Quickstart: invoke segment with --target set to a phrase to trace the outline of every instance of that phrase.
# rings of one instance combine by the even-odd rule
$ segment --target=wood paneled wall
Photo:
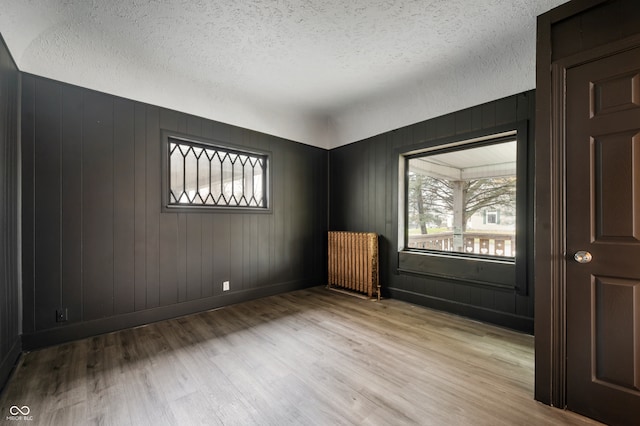
[[[326,282],[327,180],[327,151],[205,119],[25,74],[22,92],[24,346],[28,349],[215,307]],[[161,212],[161,128],[237,145],[271,151],[272,213],[230,213],[215,211],[200,213]],[[57,308],[68,309],[68,322],[56,323]],[[230,280],[231,291],[222,293],[222,281]]]
[[[18,151],[18,106],[19,72],[1,36],[0,37],[0,389],[2,389],[15,362],[21,351],[20,330],[20,309],[18,267]]]
[[[383,290],[389,296],[518,329],[533,332],[533,283],[531,267],[527,267],[528,295],[518,295],[513,291],[483,287],[455,281],[397,274],[398,250],[398,153],[403,147],[458,135],[463,138],[465,134],[504,125],[515,124],[523,120],[529,120],[527,211],[533,212],[533,146],[534,90],[418,123],[335,149],[331,150],[329,159],[330,193],[330,229],[363,232],[375,232],[380,234],[380,277]],[[532,266],[532,238],[528,238],[529,246],[527,252],[527,265]],[[533,232],[533,214],[527,218],[527,231],[530,236]]]

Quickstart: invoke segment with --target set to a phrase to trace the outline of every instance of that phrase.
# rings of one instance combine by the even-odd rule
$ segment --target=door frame
[[[536,95],[535,178],[534,274],[535,278],[535,399],[549,405],[562,408],[566,408],[566,306],[566,265],[570,254],[566,253],[566,194],[565,85],[565,78],[567,69],[622,52],[640,46],[640,34],[635,35],[566,57],[552,61],[552,25],[572,15],[579,14],[608,0],[589,0],[578,3],[571,2],[538,17]]]

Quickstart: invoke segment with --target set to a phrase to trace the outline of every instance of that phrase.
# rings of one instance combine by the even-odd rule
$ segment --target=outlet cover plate
[[[66,308],[60,308],[56,310],[56,322],[64,322],[68,321],[68,309]]]

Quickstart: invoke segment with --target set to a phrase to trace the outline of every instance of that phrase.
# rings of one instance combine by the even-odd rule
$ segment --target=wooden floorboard
[[[8,418],[11,405],[30,407],[31,425],[176,425],[180,424],[269,425],[393,425],[410,424],[433,425],[590,425],[598,422],[533,401],[534,337],[393,300],[368,301],[318,287],[248,302],[216,310],[69,343],[24,354],[8,385],[0,396],[0,422],[18,424]]]

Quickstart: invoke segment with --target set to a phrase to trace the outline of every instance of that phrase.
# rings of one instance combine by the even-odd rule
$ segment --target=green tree
[[[426,235],[428,223],[438,223],[453,212],[454,206],[454,181],[432,177],[420,174],[409,173],[408,199],[409,221],[419,224],[421,233]],[[496,209],[501,208],[507,210],[515,210],[516,186],[516,179],[513,175],[508,177],[493,177],[467,180],[462,182],[463,206],[463,228],[465,228],[469,218],[482,209]]]

